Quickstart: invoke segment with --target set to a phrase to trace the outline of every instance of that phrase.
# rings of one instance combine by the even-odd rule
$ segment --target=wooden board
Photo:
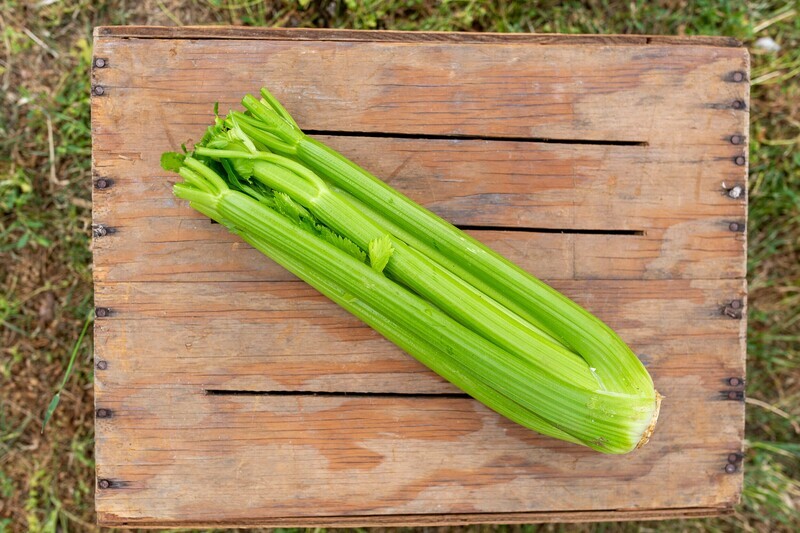
[[[107,526],[332,526],[547,522],[704,516],[730,512],[741,492],[743,419],[746,194],[746,189],[749,57],[733,39],[620,36],[563,36],[194,28],[97,28],[92,108],[94,202],[95,354],[97,501],[98,521]],[[467,397],[303,283],[170,195],[175,178],[159,169],[160,153],[201,138],[216,100],[224,111],[264,84],[271,89],[307,131],[577,300],[616,329],[643,359],[665,399],[659,426],[650,444],[630,456],[611,457],[524,431]]]

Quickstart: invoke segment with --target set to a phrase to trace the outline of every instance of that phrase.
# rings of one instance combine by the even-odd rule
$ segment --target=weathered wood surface
[[[735,278],[744,276],[742,257],[744,234],[731,238],[730,223],[744,218],[744,198],[735,201],[726,195],[726,189],[741,183],[741,170],[726,159],[742,148],[721,144],[719,154],[713,153],[702,171],[684,155],[653,147],[579,145],[473,140],[429,140],[323,136],[319,139],[331,145],[456,225],[484,227],[630,231],[645,235],[541,234],[489,231],[475,234],[541,277],[591,278]],[[286,277],[285,270],[243,255],[235,256],[219,252],[242,244],[223,229],[203,225],[203,219],[169,194],[176,177],[165,176],[158,166],[159,154],[172,143],[162,129],[148,134],[141,142],[142,151],[121,158],[105,157],[95,165],[101,176],[114,176],[116,186],[101,192],[103,199],[94,212],[99,221],[108,220],[107,210],[113,210],[113,225],[126,237],[98,242],[95,250],[100,274],[111,280],[153,280],[184,275],[192,266],[202,268],[200,275],[252,280],[252,274]],[[148,116],[146,100],[135,100],[121,111],[125,123],[158,118]],[[132,239],[153,244],[158,262],[126,244]],[[194,138],[200,138],[210,112],[194,126]],[[703,148],[686,148],[693,157],[702,157]],[[208,263],[222,259],[224,265]],[[182,225],[174,224],[179,215]]]
[[[748,56],[730,40],[626,36],[544,36],[131,27],[97,29],[94,55],[105,62],[93,71],[93,178],[107,186],[94,191],[94,222],[115,230],[94,241],[96,302],[103,315],[95,322],[98,517],[105,525],[380,525],[658,518],[728,513],[741,491],[741,468],[726,474],[728,455],[742,449],[744,403],[726,398],[743,390],[727,380],[744,376],[744,322],[730,302],[744,301],[746,197],[731,198],[729,188],[745,186],[747,130]],[[267,85],[306,128],[406,194],[455,223],[575,299],[612,325],[641,355],[666,399],[657,431],[649,446],[628,457],[608,457],[522,430],[469,399],[290,274],[171,197],[174,178],[159,170],[159,153],[200,137],[218,100],[222,110],[238,107],[237,97]],[[230,396],[206,391],[270,393]]]
[[[222,111],[239,105],[240,94],[267,85],[290,111],[301,127],[330,131],[639,142],[661,147],[696,146],[693,161],[733,157],[727,135],[746,133],[745,110],[734,109],[734,102],[747,96],[747,77],[736,83],[734,74],[748,71],[748,58],[743,49],[699,46],[598,46],[502,44],[377,43],[214,40],[108,39],[94,53],[108,60],[106,69],[95,70],[96,81],[106,90],[98,106],[132,98],[144,99],[149,105],[137,108],[130,99],[132,110],[165,125],[168,139],[176,144],[196,135],[197,119],[207,122],[209,102],[219,101]],[[138,123],[120,122],[97,125],[97,133],[120,138],[145,132]],[[717,147],[723,153],[705,154],[699,149]]]
[[[97,37],[176,39],[227,39],[250,40],[295,40],[377,42],[404,42],[509,43],[588,45],[634,45],[665,44],[698,46],[702,45],[739,47],[743,44],[735,38],[720,36],[615,35],[532,34],[436,32],[414,32],[385,30],[375,31],[353,30],[333,30],[314,28],[263,28],[228,26],[193,26],[171,27],[137,26],[98,27],[95,33]]]
[[[246,528],[260,526],[267,522],[274,527],[292,527],[299,523],[305,524],[309,527],[340,528],[361,528],[366,522],[375,527],[431,527],[440,526],[444,523],[441,514],[429,514],[338,516],[258,518],[243,518],[235,522],[210,519],[177,520],[168,522],[147,518],[121,521],[116,517],[99,511],[98,520],[103,523],[110,523],[125,526],[163,528],[167,523],[170,527],[191,528],[205,528],[217,526]],[[516,513],[448,513],[446,524],[450,526],[463,526],[477,524],[496,524],[499,520],[504,524],[524,524],[537,523],[618,521],[655,520],[670,518],[679,518],[690,519],[734,514],[731,508],[706,508],[692,507],[682,509],[678,508],[658,510],[626,509],[615,511],[572,511]]]
[[[264,391],[328,391],[406,393],[458,392],[454,388],[304,283],[293,281],[195,283],[190,280],[182,282],[107,283],[96,288],[96,304],[111,309],[111,317],[98,319],[96,331],[96,354],[115,369],[102,375],[104,385],[145,387],[153,383],[193,385],[206,389]],[[714,397],[725,378],[741,372],[741,361],[730,354],[738,352],[740,323],[720,312],[729,301],[744,297],[742,280],[588,281],[557,280],[552,285],[594,312],[624,337],[658,378],[667,375],[695,374],[705,394]],[[672,399],[664,408],[679,410],[688,422],[694,415],[684,401],[691,391],[666,392],[657,388]],[[142,335],[141,331],[165,331],[168,335]]]
[[[537,512],[582,510],[575,500],[586,494],[583,504],[598,509],[617,509],[622,501],[651,508],[723,506],[729,502],[725,494],[738,489],[738,478],[725,473],[727,451],[741,445],[738,427],[698,427],[674,409],[663,414],[660,433],[670,432],[671,439],[658,439],[631,459],[622,455],[597,459],[596,452],[540,436],[501,418],[471,399],[418,397],[214,396],[178,385],[147,388],[138,385],[130,388],[116,387],[103,393],[103,404],[113,415],[97,422],[105,437],[98,455],[98,477],[110,480],[111,487],[98,493],[98,506],[109,517],[148,517],[154,511],[166,522],[184,519],[219,520],[221,516],[254,517],[290,516],[295,517],[376,514]],[[693,377],[662,378],[666,393],[688,392],[685,407],[693,406],[697,420],[732,416],[739,407],[733,403],[709,398]],[[180,413],[180,417],[157,415],[163,410]],[[674,439],[680,442],[680,459],[674,451]]]
[[[652,230],[643,235],[561,234],[491,230],[472,230],[468,232],[537,276],[550,279],[712,279],[715,273],[723,279],[733,279],[745,269],[740,260],[744,238],[743,234],[731,235],[726,221],[701,220],[662,231]],[[95,254],[104,259],[95,265],[95,274],[106,281],[176,281],[191,276],[194,281],[286,281],[296,278],[233,235],[183,206],[176,206],[176,211],[187,212],[177,223],[175,217],[146,216],[146,209],[127,218],[122,215],[114,218],[117,238],[95,242]],[[131,241],[149,243],[149,252],[144,256],[139,249],[128,246]]]

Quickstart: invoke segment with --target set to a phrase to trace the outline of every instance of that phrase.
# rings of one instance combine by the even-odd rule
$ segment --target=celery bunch
[[[260,100],[248,94],[242,102],[247,112],[231,112],[224,118],[218,117],[190,154],[164,153],[162,167],[179,173],[184,181],[175,185],[174,192],[196,210],[225,225],[257,249],[291,271],[462,390],[508,418],[539,433],[586,446],[605,453],[626,453],[644,444],[653,431],[661,399],[641,362],[613,331],[583,308],[327,147],[305,135],[281,104],[264,88]]]

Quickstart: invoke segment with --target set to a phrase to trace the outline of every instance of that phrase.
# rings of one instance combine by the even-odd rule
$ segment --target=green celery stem
[[[347,289],[331,280],[315,263],[301,260],[247,231],[236,230],[241,238],[291,272],[301,278],[334,302],[350,312],[369,326],[449,382],[512,421],[539,433],[576,444],[583,444],[580,440],[554,426],[498,391],[449,354],[428,342],[408,328],[380,312],[362,300],[352,298]],[[226,222],[219,213],[206,205],[191,203],[193,208],[220,223]]]
[[[607,453],[624,453],[633,449],[650,421],[652,406],[646,398],[583,389],[563,380],[535,372],[502,349],[454,320],[434,306],[336,248],[328,246],[313,235],[304,231],[244,194],[233,191],[221,193],[213,208],[224,220],[297,258],[316,263],[319,269],[358,298],[417,333],[427,342],[454,356],[458,353],[461,362],[477,375],[497,376],[497,382],[502,383],[508,397],[589,446]]]
[[[314,171],[377,211],[418,239],[460,265],[492,290],[491,295],[514,310],[522,308],[523,317],[532,316],[535,322],[567,346],[573,348],[597,373],[605,386],[612,390],[634,390],[641,394],[649,394],[656,401],[652,380],[638,359],[613,331],[574,302],[489,249],[484,245],[401,194],[331,149],[307,136],[302,136],[296,143],[296,157]],[[589,318],[593,325],[591,329],[576,329],[578,324],[584,324]]]

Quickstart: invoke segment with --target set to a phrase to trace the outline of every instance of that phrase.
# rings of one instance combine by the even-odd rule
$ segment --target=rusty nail
[[[739,231],[740,230],[740,226],[739,223],[735,222],[731,222],[729,225],[729,230],[735,232]]]
[[[726,395],[727,399],[732,401],[739,400],[744,400],[744,392],[742,391],[728,391]]]
[[[107,418],[111,416],[111,411],[107,409],[103,408],[100,408],[96,410],[96,414],[97,418]]]
[[[104,94],[105,91],[103,86],[98,85],[93,88],[93,92],[94,94],[99,96]]]
[[[106,66],[106,62],[105,59],[101,58],[96,58],[94,62],[95,67],[99,68],[103,68]]]
[[[730,140],[731,144],[735,145],[739,145],[743,142],[743,138],[741,135],[735,134],[730,137]]]
[[[111,482],[107,479],[99,479],[98,484],[99,488],[103,489],[107,489],[111,486]]]
[[[736,472],[737,468],[735,464],[729,463],[725,466],[725,472],[729,474],[732,474]]]
[[[741,197],[744,191],[743,187],[739,185],[736,185],[728,190],[727,194],[730,198],[735,199],[737,199]]]
[[[92,231],[93,237],[100,238],[98,237],[103,237],[107,235],[116,233],[116,228],[106,226],[102,224],[97,224],[92,226]]]
[[[737,377],[732,377],[728,379],[728,384],[735,387],[741,386],[743,383],[742,379],[741,379]]]
[[[733,82],[738,82],[736,83],[742,82],[745,80],[746,76],[744,72],[740,71],[736,71],[732,73],[731,78]]]
[[[95,187],[98,189],[104,189],[108,187],[109,186],[109,182],[105,178],[101,178],[95,181]]]
[[[105,370],[108,368],[108,364],[107,361],[103,360],[101,360],[96,363],[96,368],[99,370]]]
[[[741,166],[745,165],[746,161],[746,158],[742,155],[735,157],[734,161],[736,165]]]
[[[723,310],[723,315],[733,319],[740,319],[742,318],[742,314],[741,310],[735,309],[730,306],[726,306]]]
[[[735,453],[730,453],[728,456],[728,462],[731,464],[735,464],[741,462],[743,459],[743,454],[738,452],[733,452]]]
[[[109,316],[110,312],[109,308],[103,307],[96,307],[95,311],[96,317],[105,317]]]

